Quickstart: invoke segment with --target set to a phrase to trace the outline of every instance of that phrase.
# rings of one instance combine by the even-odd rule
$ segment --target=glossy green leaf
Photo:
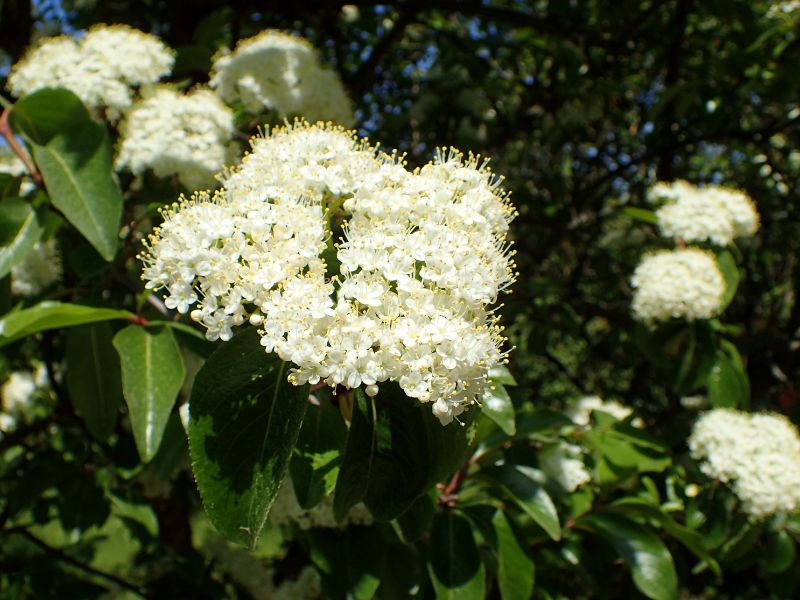
[[[0,318],[0,347],[21,338],[40,331],[74,326],[84,324],[115,319],[134,319],[135,315],[127,311],[121,310],[95,307],[51,301],[45,301],[28,308],[14,311]]]
[[[726,287],[723,297],[722,308],[726,308],[734,298],[737,290],[740,278],[740,272],[733,257],[729,251],[723,250],[717,254],[717,262],[721,273],[725,281]]]
[[[649,528],[618,514],[605,513],[588,515],[578,521],[577,525],[602,537],[612,545],[631,570],[636,587],[646,596],[654,600],[675,600],[678,596],[678,580],[671,554],[659,537]]]
[[[352,420],[336,485],[334,508],[337,518],[341,519],[354,504],[363,500],[377,520],[390,520],[400,515],[424,492],[463,463],[469,439],[469,428],[455,422],[443,427],[431,413],[430,406],[421,406],[414,400],[406,397],[397,385],[385,384],[376,398],[369,398],[359,389],[355,390]]]
[[[334,600],[368,600],[372,598],[381,582],[385,564],[385,542],[382,538],[378,529],[374,527],[351,527],[343,531],[324,529],[314,530],[309,537],[311,549],[311,559],[320,573],[326,596]]]
[[[446,512],[436,516],[430,535],[428,568],[435,591],[437,600],[482,600],[485,596],[485,570],[480,558],[469,521],[457,514]]]
[[[169,328],[147,329],[137,325],[130,325],[114,335],[113,344],[119,354],[121,363],[123,392],[131,422],[131,427],[139,454],[143,462],[149,462],[158,451],[171,411],[184,380],[185,370],[180,349]]]
[[[561,529],[558,515],[555,505],[543,486],[542,480],[535,469],[522,465],[504,465],[485,468],[479,472],[481,477],[497,483],[502,491],[543,529],[553,540],[558,541],[561,537]]]
[[[534,562],[525,551],[503,511],[497,511],[492,519],[492,524],[496,539],[497,565],[498,572],[497,577],[501,596],[503,600],[528,600],[533,593],[535,569]]]
[[[716,359],[709,373],[707,381],[709,400],[714,407],[746,408],[749,404],[749,381],[737,352],[734,359],[729,354],[720,350],[716,355]]]
[[[264,352],[258,332],[252,328],[240,333],[230,341],[222,344],[209,358],[197,374],[190,402],[189,442],[195,478],[208,516],[217,529],[231,540],[254,547],[285,475],[290,457],[298,437],[308,402],[308,386],[293,386],[287,380],[288,367],[274,355]]]
[[[77,96],[65,89],[53,89],[45,88],[25,97],[15,104],[11,114],[11,126],[23,136],[30,147],[34,161],[41,173],[51,201],[97,250],[108,261],[112,261],[119,243],[118,233],[122,212],[122,195],[113,170],[111,141],[104,125],[93,120]]]
[[[83,418],[90,432],[100,440],[105,440],[114,431],[122,398],[122,390],[119,359],[112,343],[112,331],[108,322],[99,322],[71,328],[66,335],[66,355],[67,365],[66,382],[70,397],[76,412]]]
[[[347,428],[339,411],[330,401],[328,387],[314,393],[320,401],[319,405],[309,405],[289,466],[296,498],[302,508],[310,508],[317,505],[321,500],[333,491],[339,470],[339,459],[346,440]]]
[[[501,428],[503,432],[512,437],[516,432],[514,407],[510,397],[504,386],[496,380],[490,380],[482,399],[482,412]]]
[[[514,377],[507,367],[503,363],[489,369],[488,376],[490,380],[500,383],[505,386],[514,386],[518,385]]]
[[[668,448],[645,432],[628,424],[610,420],[607,425],[595,427],[586,432],[586,445],[592,449],[598,462],[602,460],[608,461],[622,470],[616,470],[621,474],[626,471],[638,473],[645,472],[661,472],[671,464]]]
[[[636,207],[624,207],[623,211],[625,215],[634,220],[649,224],[656,225],[658,224],[658,219],[656,215],[653,211]]]
[[[39,240],[43,230],[36,213],[30,203],[18,198],[12,198],[0,203],[0,278],[8,274],[13,266],[27,254]]]
[[[767,538],[767,545],[766,552],[762,560],[764,566],[764,570],[769,573],[784,573],[794,564],[797,554],[795,541],[785,530],[780,530],[770,534]]]

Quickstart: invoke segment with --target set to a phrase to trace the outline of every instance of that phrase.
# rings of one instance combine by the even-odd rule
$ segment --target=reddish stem
[[[42,182],[42,178],[26,151],[22,148],[16,139],[10,126],[8,120],[12,108],[10,107],[4,110],[0,116],[0,135],[5,139],[9,146],[23,162],[31,177],[37,186],[41,186]]]

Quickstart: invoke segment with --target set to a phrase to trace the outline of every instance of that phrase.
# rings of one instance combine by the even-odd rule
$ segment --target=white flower
[[[779,2],[773,2],[767,13],[767,18],[775,18],[782,15],[790,15],[800,9],[800,0],[786,0]]]
[[[44,242],[37,242],[31,250],[18,262],[11,268],[11,290],[13,294],[20,296],[36,296],[58,281],[62,275],[62,266],[60,254],[57,247],[55,238]]]
[[[150,169],[159,177],[177,175],[181,182],[190,190],[212,187],[214,183],[214,175],[222,169],[228,156],[228,144],[234,132],[233,112],[218,99],[210,90],[198,88],[184,95],[166,86],[156,86],[143,91],[143,99],[136,103],[120,126],[121,139],[115,165],[117,169],[127,168],[137,176]]]
[[[223,175],[223,187],[213,199],[204,194],[172,208],[142,258],[147,289],[167,289],[166,303],[206,326],[208,339],[230,339],[233,327],[247,320],[260,327],[264,349],[295,365],[289,381],[355,388],[364,384],[372,396],[379,393],[378,383],[396,380],[407,395],[432,404],[432,410],[445,425],[483,395],[489,370],[504,359],[502,330],[487,308],[514,279],[512,254],[505,236],[515,213],[493,174],[475,157],[465,158],[454,151],[439,154],[434,162],[411,174],[393,157],[380,154],[343,128],[298,123],[252,141],[253,150],[238,167]],[[330,279],[321,255],[331,242],[328,219],[340,208],[350,219],[342,224],[344,236],[336,249],[341,273]]]
[[[87,107],[95,111],[105,107],[109,120],[115,121],[130,108],[135,86],[151,83],[170,73],[174,62],[174,52],[155,37],[124,25],[98,25],[90,29],[81,40],[65,36],[46,38],[36,45],[13,67],[8,80],[8,86],[13,96],[20,97],[46,87],[63,87],[75,93]]]
[[[301,508],[296,498],[291,478],[287,476],[284,480],[272,506],[269,516],[269,521],[276,525],[295,525],[303,530],[315,528],[330,528],[343,529],[351,525],[372,525],[373,517],[363,503],[358,503],[352,507],[346,516],[341,522],[337,522],[334,516],[333,501],[333,494],[326,496],[318,505],[308,509]]]
[[[616,401],[605,401],[597,396],[584,396],[566,410],[566,414],[576,425],[583,426],[589,425],[590,421],[590,416],[593,411],[599,411],[610,415],[616,419],[621,421],[633,414],[632,409],[623,405]]]
[[[701,469],[708,476],[729,484],[742,503],[743,510],[759,519],[780,512],[792,513],[800,510],[800,436],[795,426],[783,416],[772,413],[748,413],[723,408],[712,410],[702,415],[696,422],[688,442],[692,457],[696,460],[702,460]]]
[[[10,374],[0,389],[1,406],[0,415],[0,431],[12,431],[20,421],[26,422],[31,420],[35,406],[36,392],[47,385],[47,370],[43,365],[39,365],[34,372],[28,371],[15,371]]]
[[[713,254],[696,248],[658,251],[644,256],[635,271],[630,283],[635,289],[632,304],[633,317],[648,324],[679,318],[689,320],[713,318],[721,312],[726,285]]]
[[[549,445],[539,452],[538,456],[539,466],[546,475],[558,482],[561,487],[569,493],[573,492],[582,485],[591,481],[591,475],[581,457],[581,447],[561,441],[556,444]]]
[[[331,121],[348,127],[354,123],[353,109],[342,84],[335,72],[322,66],[315,50],[305,39],[273,30],[265,30],[256,36],[240,41],[233,52],[225,52],[216,58],[212,67],[210,86],[216,89],[220,97],[230,104],[241,102],[252,114],[268,109],[276,111],[279,117],[301,116],[311,122],[320,121]]]
[[[656,211],[660,231],[663,236],[682,240],[686,242],[703,242],[708,241],[721,246],[730,244],[734,238],[753,236],[759,226],[759,217],[752,200],[742,191],[716,186],[710,186],[699,188],[681,180],[670,183],[658,183],[649,190],[648,195],[651,201],[664,201],[663,205]]]

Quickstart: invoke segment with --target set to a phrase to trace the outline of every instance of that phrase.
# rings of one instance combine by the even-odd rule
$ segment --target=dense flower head
[[[295,384],[316,383],[353,388],[365,385],[368,394],[377,394],[380,381],[397,381],[408,396],[433,404],[433,411],[445,424],[482,396],[489,369],[504,359],[502,329],[487,308],[514,279],[514,265],[506,234],[514,211],[495,177],[477,157],[465,157],[455,151],[440,152],[432,163],[412,173],[395,156],[382,154],[346,130],[334,126],[297,123],[254,140],[252,152],[222,177],[224,187],[213,197],[201,194],[166,211],[164,224],[152,236],[143,258],[148,289],[167,289],[167,304],[206,326],[209,339],[230,339],[233,327],[247,320],[260,327],[264,348],[295,364],[289,379]],[[344,211],[343,238],[334,246],[330,229],[338,210]],[[339,273],[329,273],[326,260],[335,252]]]
[[[13,294],[20,296],[36,296],[61,279],[62,273],[62,267],[61,256],[54,238],[43,242],[37,242],[33,247],[19,262],[15,263],[11,270],[11,290]]]
[[[91,28],[82,39],[65,36],[46,38],[36,45],[13,67],[8,80],[8,87],[13,95],[20,97],[46,87],[63,87],[74,93],[92,110],[104,108],[109,119],[114,122],[131,107],[135,86],[153,83],[171,72],[175,53],[156,37],[123,25],[98,25]]]
[[[249,112],[258,113],[266,109],[275,111],[279,117],[301,116],[310,121],[325,120],[349,126],[354,122],[353,107],[337,74],[332,70],[323,66],[313,46],[305,39],[273,30],[265,30],[256,36],[240,41],[233,52],[224,52],[215,59],[212,69],[210,84],[225,101],[232,104],[240,101]]]
[[[729,484],[742,503],[742,507],[745,512],[759,518],[782,512],[792,513],[800,510],[800,436],[795,426],[784,416],[772,413],[748,413],[725,408],[711,410],[699,417],[695,424],[688,443],[693,459],[702,461],[700,468],[708,476]]]
[[[630,283],[635,289],[632,304],[633,315],[637,320],[650,324],[667,321],[673,318],[691,320],[711,318],[721,313],[726,284],[712,253],[696,248],[663,250],[645,255],[636,269]]]
[[[686,242],[710,242],[722,246],[730,244],[734,238],[749,237],[757,231],[759,226],[759,217],[752,200],[743,191],[717,186],[697,187],[685,181],[680,180],[670,183],[658,183],[649,190],[648,194],[651,200],[664,202],[656,211],[660,231],[663,236],[682,240]]]
[[[117,169],[126,168],[138,176],[150,168],[158,177],[176,175],[187,188],[193,190],[212,187],[215,181],[214,177],[225,165],[228,155],[228,144],[234,133],[234,119],[232,110],[223,103],[209,89],[197,88],[185,94],[166,86],[153,86],[144,90],[142,99],[137,102],[120,126],[121,140],[118,149],[115,165]]]

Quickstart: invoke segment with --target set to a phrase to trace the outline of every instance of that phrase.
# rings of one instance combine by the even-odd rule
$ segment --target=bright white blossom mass
[[[213,187],[215,174],[223,168],[228,158],[228,145],[234,133],[234,118],[232,110],[223,103],[209,89],[197,88],[185,94],[166,86],[154,86],[143,91],[143,98],[137,102],[120,126],[121,139],[115,163],[117,169],[127,168],[136,175],[140,175],[150,168],[158,177],[176,175],[184,186],[191,190]]]
[[[638,320],[650,324],[677,318],[691,320],[711,318],[721,313],[726,284],[712,253],[696,248],[663,250],[645,255],[632,276],[631,284],[635,291],[632,303],[633,316]]]
[[[797,429],[786,417],[773,413],[748,413],[720,407],[698,417],[688,442],[693,459],[702,461],[700,468],[707,475],[728,484],[739,499],[745,512],[759,518],[782,512],[791,513],[800,510],[800,436]]]
[[[143,258],[148,289],[167,289],[166,304],[206,326],[208,339],[230,339],[233,327],[248,321],[261,329],[263,347],[295,365],[289,377],[294,384],[317,383],[355,388],[365,384],[368,395],[377,394],[381,381],[397,381],[408,396],[433,404],[433,412],[445,425],[483,395],[489,370],[504,359],[502,329],[487,308],[514,279],[513,253],[505,235],[515,213],[497,179],[479,159],[441,151],[433,162],[411,173],[395,157],[381,154],[348,131],[333,126],[298,123],[253,140],[252,153],[223,177],[223,188],[215,196],[201,194],[166,211],[164,224],[154,232]],[[339,244],[333,244],[333,229],[344,234]]]
[[[311,122],[320,120],[333,122],[350,127],[354,121],[352,105],[338,76],[332,69],[323,66],[316,51],[308,41],[302,38],[273,30],[265,30],[256,36],[240,41],[233,52],[225,51],[215,59],[212,68],[210,86],[215,89],[221,98],[230,104],[241,102],[249,112],[258,113],[266,109],[276,111],[279,117],[301,116]]]
[[[582,485],[591,481],[591,474],[584,464],[582,457],[582,450],[580,446],[562,441],[546,446],[538,455],[539,466],[546,475],[558,482],[561,487],[567,492],[573,492]]]
[[[670,183],[658,183],[649,190],[648,195],[652,202],[660,201],[664,203],[656,210],[660,232],[665,237],[677,239],[687,242],[710,242],[722,246],[730,244],[734,238],[749,237],[757,231],[759,226],[759,217],[752,200],[743,191],[717,186],[697,187],[685,181],[680,180]]]
[[[82,39],[65,36],[45,38],[30,50],[12,69],[8,79],[8,88],[14,96],[20,97],[46,87],[63,87],[75,93],[87,107],[96,111],[105,107],[107,116],[113,123],[131,107],[135,87],[155,82],[172,71],[175,53],[156,37],[123,25],[97,25],[88,30]]]
[[[599,411],[610,415],[618,420],[624,420],[633,414],[632,409],[623,405],[618,402],[613,400],[605,401],[598,396],[584,396],[566,409],[565,413],[576,425],[583,426],[589,426],[592,411]]]
[[[11,270],[11,290],[13,294],[20,296],[36,296],[61,279],[62,273],[62,267],[61,256],[54,238],[44,242],[37,242],[29,252],[20,260],[14,264]]]

